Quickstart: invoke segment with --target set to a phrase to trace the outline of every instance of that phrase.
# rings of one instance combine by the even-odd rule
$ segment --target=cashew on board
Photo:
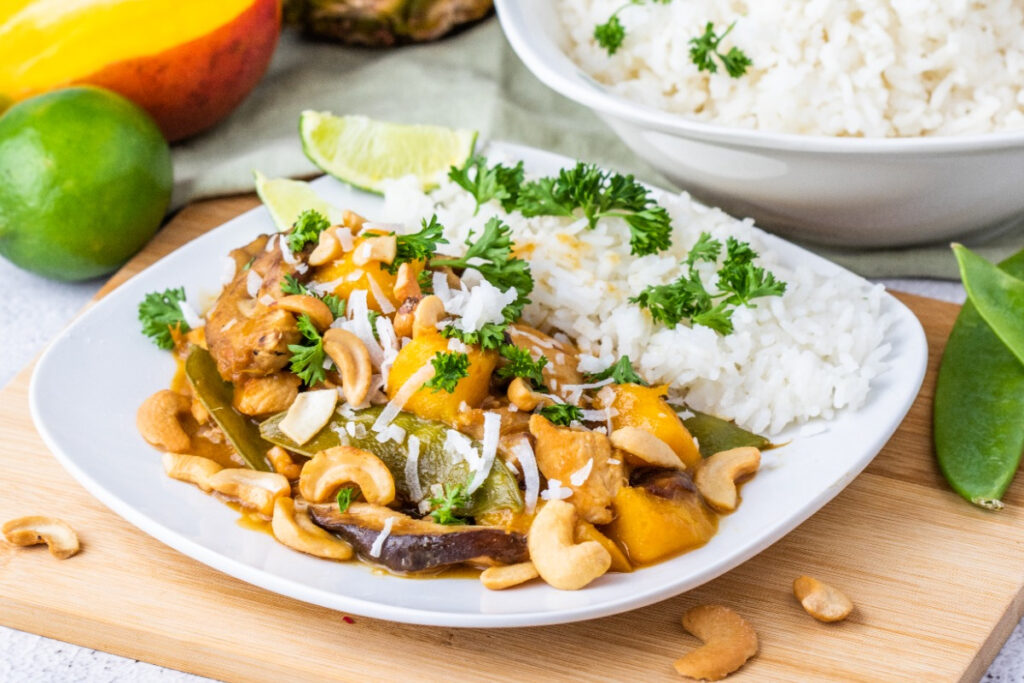
[[[59,559],[66,559],[76,554],[81,549],[77,535],[69,525],[60,519],[42,516],[27,516],[10,520],[3,525],[1,530],[7,541],[18,546],[28,546],[45,543],[53,556]]]
[[[839,590],[830,585],[808,576],[801,576],[794,580],[793,587],[794,595],[808,614],[820,621],[828,623],[840,621],[849,616],[854,606],[851,600]]]
[[[752,627],[741,617],[729,608],[718,605],[702,605],[690,609],[682,618],[682,625],[687,631],[701,640],[704,644],[675,661],[675,669],[680,674],[694,679],[715,681],[724,678],[738,669],[758,652],[758,638]]]

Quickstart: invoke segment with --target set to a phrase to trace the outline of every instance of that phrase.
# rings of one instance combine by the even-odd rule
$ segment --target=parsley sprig
[[[657,253],[671,246],[671,220],[667,211],[652,198],[649,191],[631,175],[624,175],[603,170],[595,165],[578,162],[575,167],[561,170],[557,177],[544,178],[525,184],[520,190],[517,208],[527,217],[543,215],[574,216],[577,210],[581,210],[588,221],[589,228],[595,228],[599,219],[614,216],[624,218],[631,232],[631,253],[640,256]]]
[[[478,330],[470,332],[465,332],[452,325],[448,325],[440,330],[440,334],[446,338],[454,338],[468,345],[477,345],[486,350],[499,349],[505,342],[508,319],[501,323],[486,323]]]
[[[426,260],[433,256],[439,244],[448,244],[448,240],[443,237],[443,226],[438,222],[436,214],[428,221],[424,218],[421,223],[421,230],[416,233],[396,236],[396,256],[390,264],[381,263],[380,267],[393,275],[397,273],[399,268],[403,263]],[[366,235],[371,236],[395,235],[394,232],[387,233],[367,232]]]
[[[616,362],[601,372],[586,375],[587,382],[599,382],[608,379],[612,379],[615,384],[626,384],[630,383],[645,386],[649,384],[636,372],[628,355],[623,355]]]
[[[554,424],[564,426],[569,426],[574,422],[582,422],[583,416],[581,409],[577,406],[566,403],[558,403],[546,406],[539,411],[540,414]]]
[[[499,354],[508,362],[498,369],[496,374],[501,379],[510,379],[516,377],[520,377],[530,382],[534,389],[540,389],[547,390],[542,372],[548,362],[548,358],[542,354],[537,360],[534,360],[529,350],[510,344],[504,344],[499,347]]]
[[[722,63],[730,77],[737,78],[745,74],[748,67],[752,66],[753,62],[742,50],[735,46],[724,54],[719,51],[719,46],[736,25],[735,20],[723,33],[717,35],[713,22],[707,22],[703,34],[689,40],[691,59],[700,71],[706,71],[717,74],[718,68],[714,56]]]
[[[318,295],[305,285],[299,281],[294,275],[288,274],[284,276],[283,281],[280,286],[281,291],[285,294],[292,295],[305,295],[317,298],[324,302],[328,307],[335,319],[340,318],[345,314],[346,302],[339,297],[333,294]]]
[[[615,10],[605,23],[596,25],[593,35],[598,45],[606,49],[609,55],[613,55],[621,45],[624,40],[626,33],[618,15],[625,9],[631,6],[645,4],[645,0],[631,0]],[[668,4],[672,0],[648,0],[658,4]]]
[[[486,158],[481,155],[473,154],[460,169],[452,165],[449,171],[448,177],[474,196],[476,201],[475,216],[481,206],[491,200],[498,200],[506,212],[511,212],[515,207],[518,191],[524,180],[524,170],[522,160],[513,167],[498,164],[488,167]]]
[[[449,393],[454,393],[456,386],[460,380],[469,376],[469,358],[467,353],[461,352],[439,352],[431,360],[435,373],[433,377],[424,383],[423,387],[430,388],[436,393],[442,391]]]
[[[446,525],[465,524],[468,520],[456,514],[468,507],[471,499],[470,495],[466,492],[467,484],[457,484],[455,485],[443,485],[441,496],[433,496],[427,500],[432,508],[430,515],[436,523]]]
[[[331,226],[328,219],[317,211],[309,209],[300,213],[287,237],[289,249],[294,253],[301,251],[307,244],[317,242],[321,232]]]
[[[290,370],[299,377],[306,386],[312,386],[324,380],[326,376],[324,366],[326,355],[324,350],[322,337],[307,314],[301,314],[297,320],[297,326],[304,339],[304,343],[288,345],[288,349],[292,354],[290,361]]]
[[[138,319],[142,322],[142,333],[149,337],[159,348],[167,350],[173,348],[174,342],[171,333],[171,328],[176,328],[180,332],[187,332],[191,328],[185,321],[179,304],[187,299],[183,287],[178,288],[170,288],[162,292],[154,292],[148,293],[138,307]]]
[[[341,487],[337,494],[337,501],[339,508],[339,512],[343,513],[347,511],[353,499],[356,489],[352,487]]]
[[[748,244],[729,236],[725,246],[726,254],[718,273],[717,289],[712,293],[707,290],[695,266],[699,262],[716,262],[721,252],[722,243],[703,232],[683,263],[685,271],[677,280],[668,284],[649,286],[629,300],[648,310],[654,320],[673,328],[687,319],[693,324],[706,326],[726,336],[733,331],[732,314],[737,306],[751,306],[754,299],[769,296],[781,296],[786,290],[786,283],[778,280],[773,273],[752,263],[758,254]]]

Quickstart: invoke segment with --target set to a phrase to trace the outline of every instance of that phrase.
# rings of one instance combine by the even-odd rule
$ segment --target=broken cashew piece
[[[528,533],[528,548],[531,560],[542,579],[555,588],[563,590],[578,590],[606,573],[611,566],[611,557],[608,551],[596,541],[588,541],[578,544],[574,544],[574,532],[577,513],[573,504],[559,500],[553,500],[547,502],[536,515]]]
[[[311,253],[308,259],[309,265],[314,266],[324,265],[338,258],[344,253],[342,247],[336,235],[336,228],[332,227],[320,233],[317,245]]]
[[[288,295],[277,300],[274,305],[279,308],[293,313],[297,316],[304,314],[308,316],[316,328],[320,331],[328,329],[335,319],[329,307],[320,299],[309,295]]]
[[[417,305],[413,315],[412,336],[414,339],[425,333],[437,333],[437,323],[445,316],[445,310],[444,305],[441,299],[435,295],[431,295],[421,299]]]
[[[343,485],[352,484],[358,486],[365,500],[370,504],[386,506],[395,500],[395,487],[393,477],[380,458],[370,452],[350,446],[338,446],[318,452],[311,460],[304,464],[299,480],[299,492],[305,500],[316,503],[329,501]]]
[[[847,596],[837,589],[830,585],[805,575],[794,580],[793,591],[795,596],[808,614],[820,621],[828,623],[840,621],[849,616],[853,609],[854,605]]]
[[[365,222],[365,218],[355,212],[346,209],[342,213],[342,225],[353,231],[361,230]]]
[[[77,535],[69,525],[60,519],[42,516],[28,516],[10,520],[3,525],[2,532],[7,541],[18,546],[30,546],[45,542],[51,554],[58,559],[66,559],[77,553],[80,547]]]
[[[145,440],[152,445],[174,452],[187,451],[191,444],[191,439],[182,426],[180,417],[191,414],[192,401],[186,396],[170,390],[161,390],[148,397],[139,407],[136,418],[137,428]]]
[[[397,272],[395,284],[393,288],[393,293],[397,301],[402,302],[410,298],[420,298],[422,295],[422,291],[418,282],[416,273],[411,263],[405,262],[400,265]]]
[[[276,498],[290,496],[291,489],[288,481],[282,474],[237,468],[221,469],[210,477],[208,482],[211,488],[221,494],[236,499],[242,505],[268,517],[272,515]]]
[[[482,572],[480,578],[482,585],[489,590],[501,590],[523,584],[540,576],[533,563],[529,561],[512,565],[496,566],[489,567]]]
[[[512,380],[507,390],[507,396],[510,402],[519,410],[525,412],[532,412],[537,406],[556,403],[552,397],[533,390],[529,383],[521,377],[517,377]]]
[[[361,267],[373,262],[389,264],[393,262],[397,254],[397,237],[392,235],[366,237],[355,249],[352,256],[353,264]]]
[[[685,470],[686,466],[671,447],[664,441],[645,429],[629,426],[614,430],[610,435],[611,444],[631,456],[632,464],[648,465],[679,470]]]
[[[724,678],[744,665],[758,650],[758,638],[752,627],[741,617],[729,608],[718,605],[701,605],[688,610],[682,618],[682,625],[690,633],[705,643],[676,661],[674,667],[679,674],[695,679],[715,681]]]
[[[340,372],[346,401],[353,406],[358,406],[364,402],[369,391],[373,372],[373,368],[367,347],[355,334],[339,328],[331,328],[324,333],[323,340],[324,351],[332,360]]]
[[[296,480],[300,475],[301,471],[301,467],[295,463],[290,454],[283,448],[279,446],[274,446],[267,450],[267,458],[270,462],[275,472],[281,474],[290,480]]]
[[[194,484],[205,492],[211,491],[210,478],[224,468],[220,464],[208,458],[193,455],[174,453],[165,453],[162,457],[162,463],[166,474],[172,478]]]
[[[752,447],[741,447],[717,453],[702,461],[694,476],[694,482],[698,490],[711,507],[720,512],[734,511],[738,503],[738,494],[735,482],[742,477],[756,472],[760,464],[760,450]]]
[[[353,554],[352,548],[347,543],[314,524],[305,510],[297,511],[294,502],[291,498],[282,497],[277,499],[274,506],[273,517],[271,525],[274,536],[281,543],[293,549],[318,557],[336,560],[349,560]]]

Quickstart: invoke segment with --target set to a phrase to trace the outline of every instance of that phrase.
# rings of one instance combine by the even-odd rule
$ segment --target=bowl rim
[[[603,85],[584,72],[550,37],[528,0],[495,0],[494,4],[503,32],[517,55],[538,80],[560,94],[602,114],[661,132],[703,141],[739,147],[780,150],[794,153],[887,155],[914,152],[940,155],[1012,149],[1024,146],[1024,130],[950,136],[862,138],[784,133],[726,126],[689,119],[682,115],[641,104],[612,93]]]

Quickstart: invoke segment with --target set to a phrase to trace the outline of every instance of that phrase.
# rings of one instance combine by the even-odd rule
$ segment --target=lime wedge
[[[406,125],[374,120],[364,116],[335,116],[325,112],[305,111],[300,118],[300,135],[305,153],[312,162],[329,174],[360,189],[381,194],[384,181],[414,174],[425,190],[435,187],[446,175],[451,166],[462,166],[472,153],[477,135],[475,131],[424,125]]]
[[[284,178],[269,179],[258,171],[254,171],[256,190],[258,195],[271,214],[274,222],[280,231],[289,230],[302,211],[313,209],[324,215],[333,224],[341,221],[341,211],[321,199],[306,182]]]

